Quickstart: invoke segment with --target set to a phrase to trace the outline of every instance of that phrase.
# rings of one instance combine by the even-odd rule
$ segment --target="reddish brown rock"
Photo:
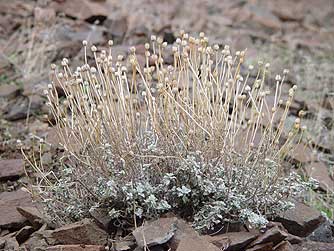
[[[176,250],[177,251],[204,251],[202,250],[211,251],[220,251],[221,249],[210,243],[204,238],[200,236],[191,235],[187,235],[183,238],[182,238]]]
[[[187,235],[192,236],[193,236],[195,239],[198,234],[188,223],[181,219],[177,219],[176,222],[176,230],[174,235],[169,244],[172,250],[176,250],[178,246],[182,239],[183,238],[187,236]]]
[[[54,245],[53,241],[51,240],[46,241],[46,235],[49,233],[44,233],[44,231],[40,230],[32,234],[30,238],[22,244],[20,245],[27,250],[46,250],[46,248],[50,245]]]
[[[108,213],[108,209],[106,208],[91,208],[89,211],[90,214],[99,226],[107,231],[111,227],[112,219],[109,215]]]
[[[309,177],[311,177],[319,182],[319,185],[321,189],[325,191],[334,192],[334,182],[331,178],[329,174],[328,169],[324,163],[322,162],[313,162],[305,166],[306,173],[307,173]]]
[[[289,152],[289,156],[293,159],[301,163],[307,163],[315,160],[315,158],[313,154],[311,149],[309,147],[302,144],[298,144]]]
[[[334,110],[334,102],[333,95],[327,94],[325,94],[325,96],[323,100],[322,105],[323,107],[329,110]]]
[[[34,228],[30,226],[25,226],[16,233],[15,237],[18,243],[21,244],[27,240],[34,231]]]
[[[69,16],[77,18],[82,20],[86,20],[93,17],[102,16],[107,17],[108,15],[108,11],[107,6],[103,3],[98,2],[94,2],[87,0],[68,0],[58,4],[53,4],[56,10],[64,13]]]
[[[133,234],[139,247],[144,247],[145,245],[149,247],[156,245],[163,244],[167,242],[173,237],[176,230],[176,225],[177,219],[176,217],[173,217],[169,218],[161,218],[152,222],[148,222],[143,226],[139,227],[133,231]]]
[[[294,250],[292,245],[287,241],[282,241],[282,242],[276,245],[273,250],[276,251],[292,251]]]
[[[28,98],[23,96],[19,96],[18,98],[11,100],[13,101],[8,102],[7,106],[5,107],[4,116],[3,116],[6,120],[13,121],[14,121],[27,118],[28,110],[29,106],[29,102]]]
[[[48,129],[47,132],[46,142],[49,144],[50,144],[55,147],[58,147],[60,144],[60,139],[57,132],[56,128],[51,127],[51,128]]]
[[[34,14],[35,20],[36,22],[47,23],[51,24],[55,20],[56,16],[55,10],[51,8],[43,8],[38,7],[34,8]]]
[[[239,20],[237,21],[246,22],[250,20],[252,21],[252,26],[256,26],[253,28],[265,28],[274,30],[282,28],[282,24],[278,18],[274,15],[267,9],[261,6],[252,4],[246,4],[243,9],[237,8],[235,9],[237,13],[238,13],[236,17]]]
[[[12,180],[16,179],[25,174],[24,167],[24,161],[21,159],[7,159],[3,160],[0,160],[0,181],[8,180]]]
[[[103,246],[99,245],[83,245],[78,244],[76,245],[60,245],[48,247],[46,250],[49,251],[103,251],[105,250]]]
[[[300,244],[303,240],[303,239],[297,236],[290,234],[288,234],[287,241],[288,241],[292,244]]]
[[[208,236],[207,239],[209,242],[217,246],[217,247],[227,251],[236,251],[241,250],[248,246],[251,242],[255,240],[257,236],[257,234],[249,232],[230,232],[232,233],[228,233],[214,236]]]
[[[188,224],[184,221],[180,219],[177,219],[176,224],[177,229],[169,245],[172,250],[183,251],[200,251],[204,250],[209,251],[217,251],[222,250],[208,241],[206,236],[201,236]]]
[[[58,244],[63,244],[65,245],[72,244],[99,245],[104,245],[107,241],[108,236],[106,232],[97,226],[92,220],[88,219],[83,219],[82,221],[67,225],[52,231],[50,237]]]
[[[123,40],[128,29],[128,23],[127,16],[126,18],[125,16],[118,19],[107,19],[104,23],[104,25],[107,29],[107,34],[112,38],[115,43],[122,43]]]
[[[305,237],[314,231],[319,225],[325,221],[325,217],[318,211],[304,204],[299,202],[295,202],[295,207],[286,211],[279,217],[276,220],[282,223],[289,233],[301,237]]]
[[[42,226],[44,221],[42,214],[39,211],[36,207],[17,207],[17,211],[30,222],[30,223],[34,228],[38,228]]]
[[[251,247],[262,244],[267,243],[271,243],[274,245],[276,245],[287,238],[288,236],[288,234],[281,230],[278,226],[274,226],[266,231],[265,233],[261,235],[249,245]]]
[[[29,193],[21,189],[16,191],[10,192],[4,192],[0,194],[0,210],[1,214],[0,221],[0,227],[3,229],[17,229],[21,228],[26,220],[26,218],[21,215],[16,209],[19,206],[32,206],[32,204],[31,197]]]
[[[274,14],[280,19],[283,21],[302,21],[303,17],[302,12],[303,5],[302,1],[300,2],[294,2],[294,4],[289,4],[292,3],[288,0],[280,0],[279,2],[275,1],[271,2],[269,7],[273,13]]]
[[[12,99],[10,98],[15,98],[20,92],[20,88],[18,86],[14,85],[10,85],[6,84],[7,85],[0,85],[0,97],[5,98]]]
[[[29,108],[28,112],[33,113],[37,111],[39,112],[43,112],[42,108],[46,100],[42,96],[35,94],[36,95],[31,95],[27,98],[29,98]]]
[[[260,244],[248,249],[245,250],[247,251],[272,251],[273,245],[270,241],[269,243]]]

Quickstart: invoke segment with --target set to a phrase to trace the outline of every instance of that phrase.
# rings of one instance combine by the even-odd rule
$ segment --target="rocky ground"
[[[71,0],[37,1],[0,1],[0,240],[0,250],[47,250],[51,251],[110,250],[176,250],[180,251],[215,250],[277,250],[316,250],[327,251],[334,250],[334,120],[333,112],[334,106],[334,2],[330,0],[280,0],[276,1],[256,0],[169,1],[123,0]],[[271,62],[270,79],[286,68],[290,69],[289,85],[298,84],[297,96],[289,116],[292,123],[300,110],[307,111],[303,123],[308,126],[308,138],[289,154],[289,163],[305,175],[319,181],[320,188],[305,195],[305,204],[298,203],[295,209],[289,211],[260,231],[238,228],[238,232],[233,232],[211,236],[200,236],[185,222],[172,216],[167,216],[154,222],[148,222],[125,237],[121,231],[112,234],[108,232],[108,218],[101,212],[92,213],[93,220],[89,219],[55,229],[40,212],[38,204],[32,202],[29,190],[31,178],[38,180],[33,170],[22,154],[21,145],[27,156],[42,152],[36,159],[42,161],[44,169],[51,171],[57,170],[57,160],[61,150],[58,146],[58,140],[50,123],[51,118],[41,91],[47,87],[49,66],[53,62],[59,63],[63,57],[69,57],[75,62],[82,59],[81,42],[85,39],[97,45],[106,45],[106,41],[111,38],[115,41],[115,54],[127,54],[129,45],[136,45],[139,52],[152,33],[159,35],[172,44],[176,34],[181,28],[191,33],[204,31],[213,43],[228,44],[234,50],[247,49],[248,62],[255,62],[259,59]],[[41,152],[37,143],[43,139],[45,143]]]

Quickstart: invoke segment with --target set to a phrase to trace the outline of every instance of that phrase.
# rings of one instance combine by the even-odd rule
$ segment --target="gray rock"
[[[4,250],[9,251],[18,251],[19,249],[19,244],[16,240],[15,238],[9,238],[7,239],[6,240]]]
[[[318,242],[306,241],[308,242],[304,242],[299,246],[294,245],[294,251],[334,251],[334,245],[331,243],[326,243]]]
[[[326,221],[326,222],[322,224],[314,231],[308,236],[308,239],[312,241],[319,242],[330,243],[334,243],[334,233],[332,229],[331,224],[329,221]]]

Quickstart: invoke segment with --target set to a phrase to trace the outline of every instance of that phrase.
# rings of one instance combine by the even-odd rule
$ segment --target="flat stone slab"
[[[52,231],[50,237],[55,243],[59,244],[68,245],[73,244],[96,245],[103,245],[107,243],[108,234],[94,223],[93,220],[87,219],[80,220],[81,221],[58,228]]]
[[[143,247],[146,246],[148,247],[156,245],[163,244],[167,242],[173,237],[176,230],[176,224],[177,218],[173,217],[171,218],[161,218],[157,220],[150,222],[148,222],[144,225],[137,228],[133,231],[133,234],[139,247]]]
[[[5,160],[0,160],[0,181],[3,181],[17,179],[25,174],[24,167],[24,161],[21,159],[3,159]]]
[[[297,236],[302,237],[306,237],[311,233],[322,223],[326,220],[324,216],[318,211],[304,204],[299,202],[295,202],[295,207],[286,211],[279,217],[275,220],[282,223],[285,229],[290,233]]]
[[[78,244],[74,245],[58,245],[49,247],[45,250],[50,251],[103,251],[105,250],[103,246],[97,245],[83,245]]]
[[[22,206],[28,206],[32,207],[33,206],[30,194],[21,189],[16,191],[10,192],[4,192],[0,194],[0,227],[3,229],[17,229],[21,228],[26,220],[26,218],[19,213],[16,208]]]
[[[249,232],[231,232],[229,233],[221,234],[214,236],[207,236],[207,240],[218,247],[223,250],[230,251],[236,251],[245,249],[249,244],[257,238],[258,234]]]

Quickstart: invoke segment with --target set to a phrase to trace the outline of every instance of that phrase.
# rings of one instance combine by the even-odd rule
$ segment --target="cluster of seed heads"
[[[121,169],[126,173],[129,181],[135,180],[148,166],[157,172],[157,180],[163,173],[174,173],[172,163],[185,159],[190,153],[199,152],[208,163],[224,164],[226,167],[247,166],[250,173],[262,175],[265,180],[266,171],[257,167],[257,162],[264,159],[269,159],[279,165],[288,153],[301,138],[305,127],[301,125],[302,111],[292,127],[286,132],[285,123],[297,86],[286,89],[285,80],[289,71],[285,70],[272,80],[268,79],[270,64],[259,60],[257,66],[246,64],[247,50],[232,52],[229,46],[211,45],[203,32],[196,38],[182,31],[174,44],[170,45],[160,37],[151,36],[151,42],[144,45],[144,52],[138,53],[138,47],[131,47],[127,55],[112,56],[113,41],[109,40],[107,48],[98,48],[94,45],[89,46],[95,60],[91,61],[88,56],[89,45],[87,41],[83,41],[84,57],[83,64],[72,69],[69,60],[64,58],[61,63],[61,67],[51,66],[51,83],[45,93],[48,99],[48,104],[54,116],[60,139],[64,148],[72,160],[78,163],[77,172],[84,173],[88,170],[93,170],[106,178],[112,174],[111,169]],[[274,185],[277,177],[284,175],[282,168],[277,168],[268,185]],[[271,89],[265,83],[273,80],[275,88]],[[241,161],[234,162],[234,155],[242,156]],[[58,96],[60,88],[65,97]],[[112,163],[105,159],[113,159]]]

